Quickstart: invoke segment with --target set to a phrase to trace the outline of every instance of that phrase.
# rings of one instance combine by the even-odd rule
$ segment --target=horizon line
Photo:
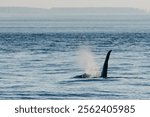
[[[116,6],[112,6],[108,7],[110,6],[98,7],[94,7],[86,6],[72,7],[68,6],[64,7],[52,7],[46,8],[42,7],[38,7],[24,6],[0,6],[0,8],[31,8],[35,9],[48,10],[59,8],[58,9],[64,8],[68,9],[67,8],[69,9],[70,8],[74,9],[72,8],[84,8],[82,9],[87,8],[117,8],[124,9],[122,8],[131,9],[135,9],[143,11],[147,13],[150,13],[150,10],[141,8],[133,7],[125,7],[121,6],[123,7],[118,6],[120,7]]]
[[[84,6],[74,7],[67,6],[65,7],[52,7],[46,8],[42,7],[38,7],[24,6],[0,6],[0,8],[33,8],[37,9],[35,8],[40,9],[46,9],[59,8],[130,8],[137,9],[141,9],[143,8],[132,7],[125,7],[111,6],[97,7]],[[143,9],[143,10],[144,10],[145,9]]]

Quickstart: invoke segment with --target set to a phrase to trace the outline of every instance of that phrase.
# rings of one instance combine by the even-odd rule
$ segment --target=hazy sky
[[[38,7],[43,8],[60,7],[132,7],[146,9],[150,9],[150,0],[0,0],[0,6],[16,6],[23,7],[21,6],[28,7]]]

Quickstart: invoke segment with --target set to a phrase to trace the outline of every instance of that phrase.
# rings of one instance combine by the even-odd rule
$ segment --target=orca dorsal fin
[[[109,50],[106,56],[103,66],[102,72],[101,73],[101,77],[106,78],[107,78],[108,63],[109,57],[112,50]]]

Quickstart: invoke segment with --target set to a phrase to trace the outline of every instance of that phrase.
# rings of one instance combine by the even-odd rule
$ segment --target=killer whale
[[[104,62],[102,71],[100,76],[98,77],[107,78],[108,62],[110,57],[110,54],[112,50],[109,50],[107,54]],[[78,75],[72,78],[90,78],[92,76],[90,74],[84,73],[85,74]]]

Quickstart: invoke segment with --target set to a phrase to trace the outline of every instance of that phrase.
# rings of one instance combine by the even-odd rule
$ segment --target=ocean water
[[[0,23],[0,99],[99,99],[150,99],[150,27],[150,20],[114,20],[109,20],[91,21],[67,20],[44,20],[40,21],[36,20],[1,20]],[[106,54],[111,49],[112,51],[109,62],[108,77],[107,79],[99,78],[72,78],[75,76],[84,73],[84,71],[78,63],[77,65],[78,53],[78,49],[83,46],[89,47],[100,70],[101,71]]]

